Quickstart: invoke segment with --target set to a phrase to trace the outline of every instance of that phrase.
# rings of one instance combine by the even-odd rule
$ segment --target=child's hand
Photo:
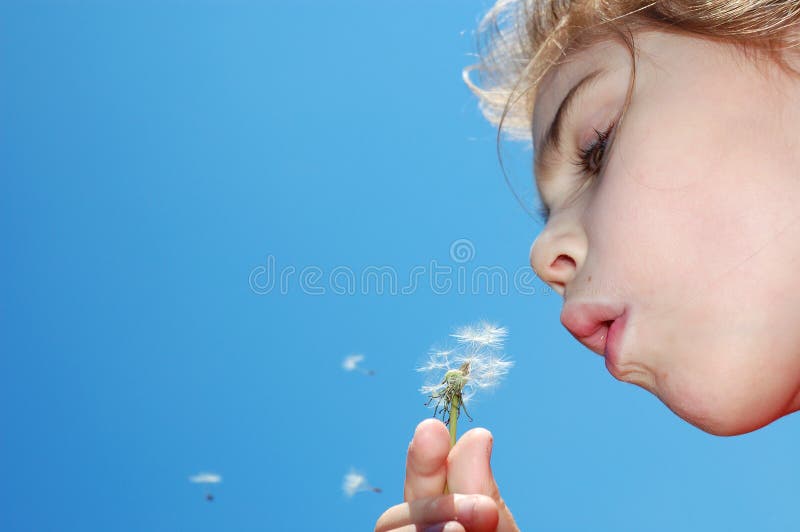
[[[490,432],[481,428],[472,429],[463,435],[451,450],[448,430],[441,421],[430,419],[419,423],[408,450],[404,497],[405,502],[389,509],[377,520],[375,532],[401,531],[406,532],[437,531],[452,532],[520,532],[512,516],[502,499],[492,474],[490,464],[492,437]],[[443,495],[446,482],[450,493]]]

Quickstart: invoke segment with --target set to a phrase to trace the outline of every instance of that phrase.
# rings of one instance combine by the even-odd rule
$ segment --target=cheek
[[[782,245],[761,246],[759,254],[737,249],[738,244],[717,242],[698,229],[699,244],[692,240],[692,234],[666,229],[653,225],[646,232],[655,239],[648,245],[632,244],[631,251],[638,251],[619,261],[619,268],[629,280],[626,302],[631,306],[631,316],[622,356],[623,362],[637,362],[649,370],[654,380],[650,390],[680,416],[704,430],[716,434],[736,434],[754,430],[789,412],[789,405],[797,395],[800,382],[800,331],[797,327],[800,292],[792,261],[787,261]],[[671,239],[682,238],[684,242],[668,244],[676,252],[665,254],[656,243],[657,238]],[[701,258],[688,257],[678,249],[696,249]],[[644,238],[640,230],[630,230],[627,235],[633,239]],[[748,241],[751,245],[769,240],[766,234]],[[717,257],[707,257],[702,253],[711,250]],[[800,241],[796,231],[791,238]]]
[[[764,155],[775,149],[767,145],[754,147],[751,139],[731,134],[724,120],[700,129],[679,119],[671,121],[661,120],[662,127],[657,132],[650,129],[651,116],[640,118],[634,112],[614,143],[605,172],[596,185],[587,213],[586,227],[594,250],[613,271],[605,271],[609,278],[623,278],[645,292],[641,296],[655,296],[678,303],[736,268],[761,248],[795,209],[787,209],[790,199],[781,190],[765,185],[764,177],[786,170],[766,166]]]
[[[789,407],[797,393],[797,377],[800,367],[788,346],[772,340],[774,334],[765,333],[765,329],[743,320],[739,323],[706,322],[706,327],[692,327],[685,321],[681,330],[651,330],[649,337],[669,346],[669,351],[657,353],[658,360],[649,360],[655,371],[655,394],[679,416],[705,431],[717,435],[741,434],[755,430],[790,412]],[[715,329],[715,334],[707,334],[710,329]]]
[[[798,198],[795,185],[782,187],[781,177],[789,166],[767,134],[760,140],[730,134],[730,124],[708,118],[710,125],[692,128],[678,121],[668,122],[659,135],[633,119],[617,139],[605,173],[595,186],[586,211],[592,268],[612,286],[626,288],[621,294],[632,311],[622,358],[648,367],[654,379],[651,391],[680,416],[709,433],[726,435],[752,431],[786,414],[797,393],[800,380],[800,335],[797,331],[800,285],[795,269],[800,252],[800,224],[792,224]]]

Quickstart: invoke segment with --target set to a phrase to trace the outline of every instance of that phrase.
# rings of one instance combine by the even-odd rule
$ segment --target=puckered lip
[[[560,318],[561,322],[577,340],[597,354],[605,356],[607,352],[607,343],[609,339],[609,330],[614,321],[621,317],[625,312],[625,306],[620,302],[585,301],[567,301],[563,306]]]

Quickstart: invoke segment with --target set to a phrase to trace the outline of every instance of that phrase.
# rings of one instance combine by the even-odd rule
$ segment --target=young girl
[[[796,48],[800,34],[800,1],[742,0],[533,0],[528,2],[498,1],[481,26],[493,29],[473,86],[488,117],[516,135],[529,134],[534,150],[534,173],[547,224],[531,249],[531,264],[538,275],[565,298],[560,322],[586,347],[605,357],[605,366],[616,379],[646,388],[683,419],[709,433],[722,436],[748,433],[800,408],[800,124],[800,57]],[[490,469],[491,434],[482,428],[468,431],[451,451],[445,425],[429,419],[418,426],[408,450],[404,503],[388,509],[377,522],[375,530],[518,531],[495,483]]]

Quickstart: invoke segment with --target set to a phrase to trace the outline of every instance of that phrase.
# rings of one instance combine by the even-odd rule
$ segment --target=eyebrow
[[[560,152],[562,139],[563,123],[572,111],[580,96],[592,86],[592,82],[608,72],[604,68],[598,68],[585,76],[569,90],[557,110],[553,120],[539,144],[539,149],[535,151],[535,178],[538,183],[548,182],[553,176],[546,173],[547,163],[553,156],[555,152]]]

